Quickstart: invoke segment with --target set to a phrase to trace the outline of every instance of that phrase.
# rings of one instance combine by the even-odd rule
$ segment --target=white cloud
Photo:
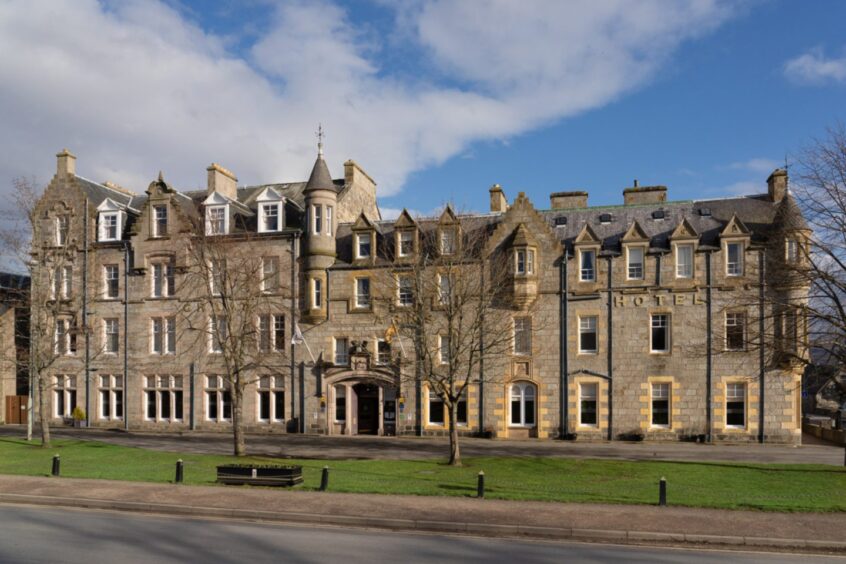
[[[704,189],[703,193],[708,194],[709,197],[721,197],[744,196],[759,194],[766,190],[766,185],[761,181],[746,180],[739,181],[723,186]]]
[[[398,193],[409,173],[463,153],[473,141],[506,138],[600,106],[648,83],[679,44],[711,31],[731,15],[731,6],[718,0],[581,1],[536,0],[532,6],[505,0],[396,4],[398,26],[384,38],[375,30],[354,28],[345,10],[327,1],[291,1],[276,8],[244,59],[228,50],[234,38],[207,33],[162,2],[134,0],[104,4],[95,0],[9,1],[0,4],[0,124],[0,192],[12,176],[37,174],[44,181],[53,173],[53,154],[66,145],[79,156],[78,172],[96,180],[109,179],[142,191],[162,168],[167,179],[183,189],[203,186],[206,166],[214,160],[235,171],[243,183],[306,178],[315,154],[313,133],[319,121],[327,128],[327,157],[336,176],[344,159],[354,157],[377,179],[382,196]],[[419,55],[412,70],[394,73],[380,64],[385,51],[400,42]]]
[[[731,163],[728,168],[732,170],[741,170],[763,175],[768,175],[781,165],[776,161],[771,159],[758,157],[760,158],[754,158],[744,161]]]
[[[846,55],[840,58],[827,58],[821,48],[815,48],[786,62],[784,66],[785,75],[792,81],[801,84],[823,84],[830,81],[837,82],[846,82]]]

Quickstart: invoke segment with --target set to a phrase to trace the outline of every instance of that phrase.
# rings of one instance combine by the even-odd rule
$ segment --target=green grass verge
[[[732,463],[635,461],[530,457],[468,457],[461,468],[450,467],[437,460],[406,461],[394,460],[285,460],[256,457],[238,459],[228,456],[162,452],[113,445],[94,441],[56,440],[52,449],[42,449],[38,444],[16,439],[0,439],[0,474],[49,476],[53,454],[61,454],[61,476],[69,477],[157,482],[173,481],[175,462],[179,457],[185,462],[185,482],[189,484],[214,485],[216,465],[230,462],[287,463],[303,465],[305,482],[300,488],[310,490],[318,489],[322,467],[327,464],[331,469],[330,490],[336,492],[454,496],[475,496],[477,472],[484,470],[486,477],[486,497],[498,499],[635,504],[653,504],[657,502],[658,480],[663,476],[668,480],[668,500],[671,505],[733,509],[754,509],[778,511],[846,511],[846,470],[833,466],[815,465],[745,464]]]

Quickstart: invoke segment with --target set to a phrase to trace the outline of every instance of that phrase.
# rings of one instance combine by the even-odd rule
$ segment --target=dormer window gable
[[[98,233],[97,240],[103,242],[114,241],[118,241],[122,239],[123,228],[126,222],[126,213],[123,207],[112,200],[107,198],[97,207],[98,215]]]
[[[741,220],[734,214],[720,234],[721,244],[721,249],[724,259],[724,274],[728,277],[743,277],[745,274],[745,254],[748,249],[751,237],[751,232]]]
[[[646,255],[648,251],[650,239],[638,222],[634,220],[621,239],[626,262],[626,280],[643,280],[645,276],[646,259]]]
[[[263,190],[256,199],[258,216],[258,232],[263,233],[278,232],[284,229],[284,208],[286,199],[278,192],[274,189],[269,187]]]
[[[418,243],[418,230],[416,222],[412,219],[408,211],[404,209],[394,224],[395,242],[395,256],[397,260],[406,260],[416,254]]]
[[[229,233],[230,221],[230,199],[216,192],[210,195],[203,203],[205,214],[205,234],[211,236],[224,235]]]
[[[439,254],[444,257],[453,256],[460,252],[461,235],[460,222],[449,204],[440,216],[437,232],[437,245]]]
[[[375,225],[362,213],[355,222],[352,227],[353,237],[353,260],[374,261],[377,250],[377,241]]]

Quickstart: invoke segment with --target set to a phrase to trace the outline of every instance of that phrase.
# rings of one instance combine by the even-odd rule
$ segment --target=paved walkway
[[[792,463],[844,465],[844,448],[818,442],[797,447],[780,445],[742,444],[704,444],[671,442],[663,443],[649,442],[629,443],[620,441],[592,443],[546,440],[501,440],[462,438],[460,444],[462,456],[536,456],[648,460],[714,461],[776,463]],[[247,449],[250,454],[290,458],[324,459],[417,459],[444,457],[448,454],[448,438],[394,437],[348,437],[290,434],[264,435],[247,436]],[[90,429],[75,429],[62,427],[52,430],[55,437],[95,440],[162,451],[222,454],[229,454],[233,451],[231,434],[194,432],[161,434]],[[25,426],[0,425],[0,436],[25,436]]]
[[[28,504],[140,511],[197,517],[219,517],[387,529],[555,539],[579,539],[611,542],[712,545],[846,552],[846,513],[770,513],[670,507],[502,501],[470,498],[349,494],[244,487],[196,486],[63,478],[0,476],[0,504]]]

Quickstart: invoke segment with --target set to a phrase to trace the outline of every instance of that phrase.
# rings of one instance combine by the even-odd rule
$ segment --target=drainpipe
[[[560,416],[559,429],[559,438],[563,439],[567,436],[568,422],[568,346],[567,334],[568,324],[568,253],[565,247],[559,267],[559,291],[560,295],[559,314],[559,352],[560,356],[559,375],[559,412]]]
[[[128,405],[127,398],[129,393],[128,382],[128,345],[129,341],[128,337],[129,323],[129,293],[128,289],[130,261],[128,240],[123,242],[124,250],[124,315],[123,348],[123,408],[124,430],[129,432],[128,409]]]
[[[191,362],[189,366],[189,381],[190,393],[189,402],[190,418],[189,427],[191,431],[196,430],[195,402],[195,363]]]
[[[765,311],[764,296],[765,272],[765,258],[764,251],[760,250],[758,255],[759,279],[759,354],[759,442],[764,444],[765,431],[764,427],[765,419],[765,341],[764,337],[765,325],[764,317]]]
[[[88,222],[89,202],[87,197],[84,202],[83,225],[84,223],[83,246],[82,298],[82,321],[84,329],[85,344],[84,367],[85,391],[85,405],[86,427],[90,427],[90,337],[88,323],[88,302],[87,298],[88,286],[88,267],[89,227]]]
[[[607,355],[608,393],[608,440],[613,440],[613,306],[612,283],[612,257],[608,255],[607,260],[608,271],[607,278],[607,291],[608,295],[607,306],[607,325],[608,351]]]
[[[302,435],[305,433],[306,426],[305,421],[305,361],[300,362],[299,387],[300,406],[299,431]]]
[[[296,388],[296,360],[295,356],[296,349],[293,343],[293,335],[295,334],[297,323],[297,294],[296,290],[297,276],[296,268],[297,254],[297,242],[299,234],[295,233],[291,240],[291,277],[290,281],[291,285],[291,333],[292,339],[290,343],[290,373],[291,379],[290,394],[291,410],[290,419],[294,418],[296,411],[295,386]]]
[[[484,436],[485,414],[485,399],[484,356],[485,352],[484,350],[485,318],[484,313],[486,308],[482,308],[480,315],[480,319],[482,327],[479,337],[479,429],[479,436]],[[482,296],[484,296],[485,288],[485,266],[483,260],[481,271],[481,284]]]
[[[713,408],[712,403],[713,361],[713,327],[712,284],[712,254],[710,251],[705,254],[706,266],[706,442],[710,443],[712,440],[712,430],[713,426],[712,417]]]

